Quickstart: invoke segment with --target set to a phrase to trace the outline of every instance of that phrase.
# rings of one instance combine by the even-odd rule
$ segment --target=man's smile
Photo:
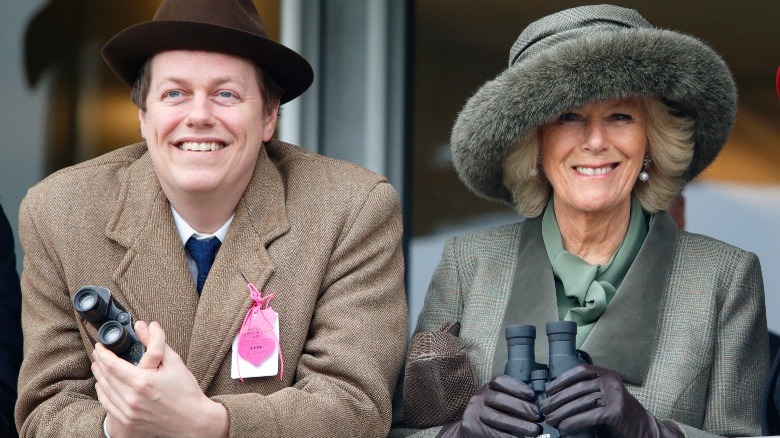
[[[226,146],[220,142],[202,142],[186,141],[177,144],[176,146],[181,150],[186,151],[215,151],[223,148]]]

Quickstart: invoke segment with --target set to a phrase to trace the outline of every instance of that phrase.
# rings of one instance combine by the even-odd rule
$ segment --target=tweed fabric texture
[[[719,55],[703,42],[688,35],[652,27],[635,11],[608,5],[575,7],[533,22],[522,32],[510,55],[511,65],[494,79],[487,82],[470,98],[460,112],[452,129],[451,142],[454,165],[459,176],[469,189],[481,196],[514,205],[511,193],[503,184],[502,163],[510,147],[540,126],[552,120],[563,112],[596,101],[637,96],[657,97],[681,113],[696,120],[694,156],[683,178],[690,181],[712,162],[726,142],[735,119],[737,95],[734,81],[728,67]]]
[[[383,177],[348,163],[326,158],[278,141],[271,141],[262,149],[251,182],[239,204],[199,299],[169,207],[143,142],[57,172],[31,189],[21,205],[20,235],[25,251],[23,282],[23,325],[25,333],[25,356],[20,377],[16,419],[23,436],[102,437],[103,408],[97,402],[90,366],[92,326],[80,324],[70,302],[74,292],[85,283],[107,286],[116,298],[137,320],[158,321],[166,332],[167,343],[180,355],[206,395],[225,406],[230,414],[230,436],[385,436],[390,426],[392,396],[405,352],[407,325],[401,242],[402,230],[400,208],[395,190]],[[230,348],[251,302],[243,275],[265,293],[274,293],[273,308],[279,313],[280,341],[285,367],[284,377],[251,378],[242,383],[230,377]]]
[[[473,374],[466,349],[458,337],[459,322],[445,324],[440,330],[417,332],[411,340],[407,351],[403,385],[404,422],[409,426],[420,428],[438,426],[461,418],[467,403],[476,390]]]
[[[657,332],[645,334],[653,338],[651,350],[643,353],[641,359],[629,357],[623,360],[649,360],[650,366],[640,384],[625,384],[630,391],[656,418],[677,423],[688,437],[755,436],[760,434],[758,415],[759,400],[768,365],[768,350],[763,288],[759,262],[755,255],[708,237],[680,231],[676,236],[668,279],[649,278],[647,284],[627,285],[647,293],[658,293],[661,298]],[[467,344],[478,387],[488,382],[497,366],[491,363],[496,342],[503,342],[503,320],[515,264],[527,262],[516,259],[517,245],[525,226],[520,223],[480,231],[449,239],[429,289],[416,331],[432,330],[444,321],[461,320],[460,338]],[[600,320],[582,348],[588,353],[588,344],[609,343],[610,338],[625,336],[629,324],[644,324],[641,318],[628,318],[611,327],[599,327]],[[393,436],[435,436],[439,428],[413,429],[399,427],[391,432]],[[531,296],[554,296],[555,291],[552,285],[549,290],[528,291]],[[612,301],[605,314],[626,310],[641,313],[642,309],[617,309]],[[641,260],[641,252],[634,264],[655,263],[651,260]],[[545,311],[554,315],[557,311],[552,303]],[[611,348],[608,354],[621,355],[624,351]],[[537,354],[536,361],[546,362],[547,358]],[[542,325],[536,332],[545,333]]]

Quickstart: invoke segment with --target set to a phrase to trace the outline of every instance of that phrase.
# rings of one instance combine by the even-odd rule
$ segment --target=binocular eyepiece
[[[84,286],[77,291],[73,299],[73,306],[82,318],[98,329],[98,341],[115,354],[134,365],[138,364],[144,352],[144,348],[134,331],[132,317],[120,304],[113,299],[110,292],[107,288],[98,286]]]
[[[549,347],[549,366],[535,362],[535,353],[536,327],[531,325],[514,325],[505,327],[505,334],[508,350],[508,358],[505,370],[505,374],[523,381],[531,386],[536,394],[534,401],[537,404],[546,397],[546,389],[550,382],[578,364],[590,363],[589,357],[576,349],[576,339],[577,327],[574,321],[556,321],[545,324]],[[542,421],[543,432],[539,437],[550,438],[596,438],[596,433],[589,430],[582,431],[571,434],[564,434]]]

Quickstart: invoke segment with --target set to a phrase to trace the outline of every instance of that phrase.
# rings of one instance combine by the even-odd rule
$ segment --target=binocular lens
[[[549,341],[573,341],[576,339],[577,329],[577,324],[573,321],[554,321],[546,324],[546,330]]]
[[[110,327],[104,334],[104,338],[106,342],[110,344],[115,342],[120,339],[122,332],[122,330],[116,327]]]
[[[101,321],[105,316],[108,309],[108,306],[105,300],[93,289],[87,288],[83,288],[74,296],[73,303],[74,307],[84,319],[90,322],[94,322]]]
[[[77,307],[83,311],[90,309],[97,303],[97,299],[95,294],[85,294],[79,298]]]
[[[563,335],[567,334],[576,336],[577,332],[577,324],[573,321],[555,321],[546,323],[546,331],[548,335],[552,335],[559,334]]]
[[[125,351],[129,345],[127,333],[124,326],[115,321],[109,321],[102,325],[98,332],[98,340],[107,348],[116,354],[119,354]]]
[[[536,330],[535,326],[529,325],[513,325],[505,328],[505,336],[510,346],[512,345],[525,344],[533,345],[536,337]]]

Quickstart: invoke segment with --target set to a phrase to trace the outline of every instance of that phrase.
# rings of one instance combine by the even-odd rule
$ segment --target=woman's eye
[[[634,119],[633,115],[622,113],[616,113],[611,116],[612,121],[613,120],[618,121],[630,121]]]
[[[563,113],[558,117],[558,121],[561,122],[570,122],[575,121],[579,119],[579,116],[575,113]]]

